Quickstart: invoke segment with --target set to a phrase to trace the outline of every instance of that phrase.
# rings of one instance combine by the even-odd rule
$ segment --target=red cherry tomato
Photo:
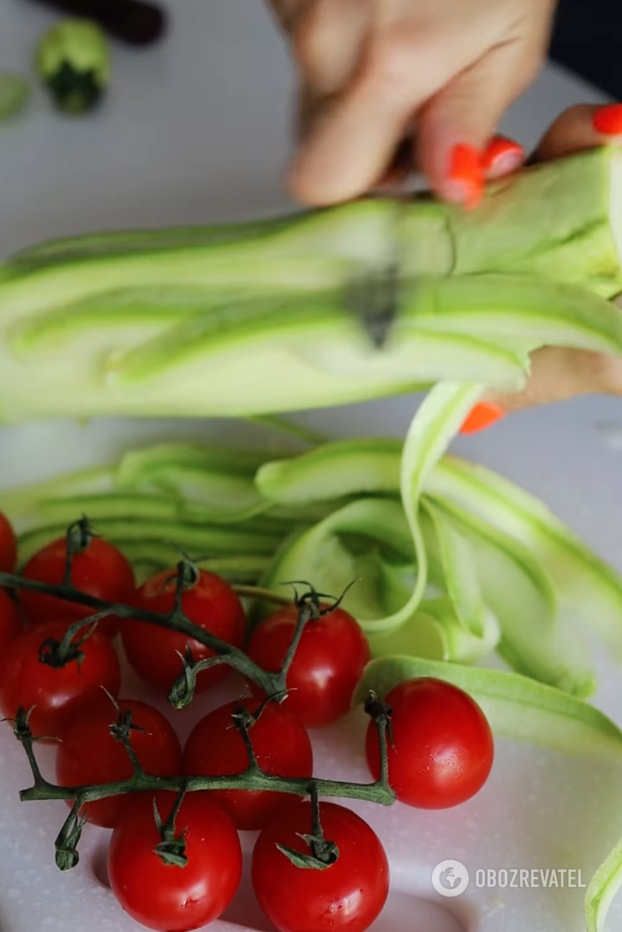
[[[0,515],[0,572],[12,573],[15,569],[17,561],[17,541],[13,529],[8,520],[1,512]]]
[[[20,633],[21,629],[21,623],[17,607],[14,601],[6,591],[0,588],[0,657],[4,655],[5,648],[14,637]]]
[[[117,712],[108,700],[80,711],[67,727],[57,753],[56,766],[57,783],[66,786],[108,783],[128,779],[132,776],[132,766],[124,746],[112,736],[110,726],[117,721]],[[138,760],[145,772],[154,776],[169,777],[180,775],[182,769],[182,754],[180,744],[172,725],[159,711],[143,702],[132,700],[123,700],[118,703],[121,713],[132,711],[132,725],[137,727],[131,731],[130,742]],[[128,805],[133,805],[137,794],[125,794],[94,801],[85,805],[82,811],[93,824],[109,828],[114,827],[119,821]]]
[[[220,775],[241,773],[248,767],[248,756],[242,735],[232,723],[232,714],[242,706],[253,716],[261,706],[260,700],[247,700],[243,702],[231,702],[216,709],[203,718],[195,727],[188,739],[184,751],[184,772],[188,775]],[[248,731],[258,764],[265,772],[286,777],[308,777],[312,775],[313,763],[312,747],[307,732],[292,712],[272,702],[266,705]],[[291,798],[286,794],[267,791],[217,790],[212,795],[232,819],[237,829],[256,830],[266,825]]]
[[[325,726],[337,720],[349,711],[352,696],[370,656],[367,641],[360,627],[351,615],[341,609],[336,609],[328,614],[307,623],[287,676],[287,686],[291,691],[286,699],[287,707],[308,727]],[[268,671],[276,671],[280,669],[294,634],[298,613],[297,607],[291,606],[278,610],[262,622],[253,633],[248,646],[248,654],[259,666]]]
[[[131,565],[115,546],[100,538],[92,537],[85,549],[75,554],[72,564],[71,581],[78,590],[108,602],[131,604],[135,589],[134,575]],[[95,613],[93,609],[22,588],[20,598],[26,617],[34,624],[53,622],[64,622],[66,626]],[[66,538],[59,538],[44,547],[29,560],[23,571],[24,578],[60,585],[64,578],[67,548]],[[100,621],[98,627],[109,638],[118,632],[119,623],[117,618],[111,616]]]
[[[112,695],[117,696],[120,685],[120,669],[117,654],[108,639],[96,630],[81,646],[82,660],[74,659],[57,668],[39,660],[42,644],[49,640],[60,642],[66,630],[65,623],[52,623],[24,630],[10,642],[0,662],[0,707],[5,717],[14,718],[20,706],[29,711],[34,706],[30,719],[30,726],[34,736],[62,738],[66,727],[79,708],[94,701],[101,702],[102,686]],[[80,640],[81,632],[73,640]]]
[[[281,811],[281,815],[259,834],[252,856],[252,883],[259,905],[271,923],[281,932],[363,932],[379,915],[387,898],[389,887],[389,868],[385,852],[378,838],[368,824],[352,811],[334,803],[321,802],[320,817],[324,837],[337,845],[339,856],[335,862],[322,870],[297,867],[277,848],[277,844],[308,854],[310,849],[300,836],[312,832],[312,812],[310,802],[299,801]]]
[[[231,902],[240,882],[242,870],[242,856],[239,838],[231,820],[208,793],[192,792],[187,794],[175,819],[176,832],[184,834],[187,863],[184,867],[166,864],[154,850],[162,838],[156,828],[151,799],[137,800],[136,805],[127,810],[112,835],[108,859],[108,872],[112,890],[123,909],[138,922],[160,932],[186,932],[201,927],[218,918]],[[165,822],[175,800],[175,794],[158,794],[157,804],[161,819]]]
[[[431,678],[421,678],[403,682],[390,692],[384,701],[392,708],[391,719],[393,746],[388,747],[389,780],[400,801],[412,806],[429,809],[446,808],[460,804],[475,795],[486,782],[492,767],[494,752],[493,738],[488,722],[480,708],[470,696],[460,689],[443,681]],[[366,738],[366,754],[371,773],[377,780],[380,770],[379,744],[376,726],[370,721]]]
[[[187,648],[191,649],[195,660],[211,657],[214,652],[197,641],[177,632],[157,627],[149,623],[132,620],[124,624],[122,631],[123,643],[128,661],[143,680],[167,693],[184,668],[179,654],[185,655]],[[214,634],[226,642],[238,647],[242,645],[245,631],[245,617],[242,604],[229,584],[214,574],[201,570],[198,581],[183,593],[182,608],[187,618],[196,625]],[[159,614],[168,614],[174,607],[176,580],[175,571],[164,571],[146,581],[139,589],[134,601],[136,607]],[[222,665],[199,673],[197,679],[197,691],[204,691],[227,677],[228,666]]]

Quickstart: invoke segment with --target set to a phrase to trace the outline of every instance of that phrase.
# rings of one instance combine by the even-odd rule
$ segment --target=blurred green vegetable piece
[[[50,91],[57,106],[69,114],[81,114],[92,110],[98,105],[110,82],[110,57],[108,43],[104,32],[92,21],[80,19],[73,19],[60,22],[47,32],[39,42],[36,59],[38,74]]]
[[[5,73],[0,73],[0,121],[11,118],[21,112],[25,107],[30,97],[30,85],[27,78],[19,74]]]

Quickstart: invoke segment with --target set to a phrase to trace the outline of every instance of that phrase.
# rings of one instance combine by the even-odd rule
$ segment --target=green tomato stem
[[[33,786],[20,792],[21,801],[74,800],[75,804],[72,810],[73,815],[86,803],[126,793],[170,791],[178,793],[222,789],[265,791],[278,792],[310,797],[316,803],[320,797],[337,797],[358,799],[391,806],[395,799],[395,794],[388,782],[386,766],[382,766],[380,778],[372,783],[365,784],[309,777],[291,778],[265,773],[259,766],[253,750],[245,720],[234,716],[234,724],[245,738],[249,759],[248,766],[245,771],[233,775],[160,777],[147,774],[138,763],[130,743],[131,722],[124,719],[123,726],[117,729],[116,737],[130,754],[134,772],[129,779],[102,784],[70,786],[62,786],[51,783],[42,776],[34,752],[34,738],[28,724],[28,714],[20,708],[15,722],[14,733],[24,748],[32,770]],[[386,742],[381,738],[381,758],[386,759]],[[385,726],[383,722],[378,734],[384,734]],[[64,842],[67,837],[61,832]]]
[[[388,780],[387,745],[387,712],[384,706],[372,703],[369,712],[378,729],[381,759],[381,777],[370,785],[310,777],[288,778],[265,773],[258,763],[249,733],[256,719],[242,708],[232,715],[232,723],[240,733],[246,748],[248,764],[244,771],[235,775],[162,777],[149,775],[143,769],[131,743],[131,712],[121,712],[115,700],[110,697],[117,712],[117,722],[111,726],[111,735],[124,746],[132,767],[132,778],[105,784],[62,786],[51,783],[43,777],[34,752],[34,736],[29,725],[29,710],[19,708],[14,723],[14,734],[24,748],[32,772],[33,786],[20,792],[21,801],[73,800],[74,804],[56,840],[56,864],[62,870],[69,870],[79,862],[77,847],[85,820],[79,814],[85,803],[126,793],[168,791],[177,792],[179,805],[185,792],[225,789],[278,792],[311,797],[313,811],[313,840],[322,848],[320,861],[330,863],[339,855],[332,843],[323,839],[319,818],[319,796],[353,798],[389,805],[396,799]],[[251,680],[264,691],[266,698],[260,709],[260,714],[268,701],[282,701],[287,694],[286,675],[306,625],[334,610],[340,603],[344,594],[327,607],[321,607],[320,598],[333,598],[318,592],[307,582],[308,591],[299,598],[295,590],[295,603],[251,586],[237,587],[245,595],[295,605],[299,612],[293,638],[281,669],[274,673],[264,671],[242,651],[194,624],[182,612],[183,591],[196,582],[196,567],[186,558],[177,565],[174,609],[166,615],[119,603],[109,603],[76,589],[71,582],[71,562],[81,541],[75,539],[76,532],[82,533],[87,527],[85,519],[67,532],[68,557],[64,582],[57,585],[26,579],[16,574],[0,573],[0,586],[16,590],[27,589],[93,609],[94,614],[71,625],[61,641],[48,644],[48,651],[58,666],[80,657],[79,647],[89,638],[101,617],[114,615],[122,619],[143,621],[183,633],[213,650],[215,656],[194,663],[190,651],[183,661],[183,672],[171,689],[170,700],[178,708],[192,701],[197,671],[218,663],[226,663]],[[87,628],[77,645],[72,640],[80,630]],[[183,856],[176,849],[171,855],[167,847],[162,856]],[[168,846],[170,839],[163,838],[162,845]]]
[[[165,778],[144,774],[126,780],[102,784],[74,786],[59,786],[42,779],[30,788],[20,791],[21,801],[76,800],[81,806],[86,803],[118,795],[135,792],[179,791],[185,786],[188,792],[212,790],[234,790],[269,791],[304,796],[310,795],[312,788],[316,787],[318,796],[350,798],[373,802],[384,805],[391,805],[395,800],[394,791],[380,780],[367,784],[318,778],[287,778],[265,773],[259,769],[250,768],[238,774],[219,776],[194,776]]]
[[[282,671],[272,673],[265,671],[252,661],[243,651],[193,623],[178,606],[170,613],[165,615],[120,603],[109,603],[76,589],[70,582],[54,585],[24,578],[16,574],[0,572],[0,587],[16,590],[24,589],[44,594],[92,609],[96,616],[113,615],[121,619],[143,621],[182,633],[206,646],[220,656],[220,662],[225,663],[252,681],[269,696],[286,692],[285,677]],[[243,587],[249,592],[253,587]]]

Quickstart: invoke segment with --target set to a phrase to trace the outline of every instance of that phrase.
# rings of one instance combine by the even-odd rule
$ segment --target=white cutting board
[[[278,180],[287,155],[292,75],[286,54],[259,0],[174,0],[172,32],[164,45],[141,53],[114,49],[114,87],[104,110],[91,118],[71,121],[53,114],[42,92],[36,94],[29,114],[13,126],[0,126],[0,257],[41,239],[97,229],[202,222],[276,212],[288,206]],[[582,889],[470,889],[452,900],[440,898],[431,887],[432,868],[444,858],[463,861],[473,876],[479,868],[582,868],[584,880],[622,833],[620,774],[612,770],[522,746],[500,744],[491,780],[479,797],[458,809],[435,813],[357,805],[380,835],[390,858],[393,888],[387,908],[373,928],[385,932],[582,932]],[[622,527],[619,510],[622,457],[622,405],[612,400],[592,399],[516,416],[480,437],[459,440],[455,449],[498,470],[540,496],[612,563],[622,570]],[[53,841],[67,810],[62,803],[19,804],[16,793],[30,781],[25,758],[7,726],[0,727],[0,932],[113,932],[128,932],[140,928],[120,911],[106,885],[102,864],[107,833],[90,827],[85,832],[80,867],[62,876],[54,866]],[[110,457],[127,445],[174,436],[240,437],[234,424],[105,423],[82,426],[59,424],[0,429],[0,485],[7,486]],[[530,146],[560,110],[571,103],[600,99],[590,88],[551,68],[511,113],[505,129]],[[306,420],[330,435],[404,434],[414,408],[411,398],[307,415]],[[53,17],[21,0],[2,0],[0,7],[0,70],[27,68],[35,39]],[[364,721],[355,713],[337,727],[314,738],[319,773],[367,780],[361,761]],[[246,927],[268,931],[246,886],[223,922],[215,924],[215,932]],[[602,657],[603,683],[597,702],[622,725],[622,678]],[[622,894],[611,909],[608,930],[622,928]],[[197,706],[182,716],[182,734],[204,709]]]

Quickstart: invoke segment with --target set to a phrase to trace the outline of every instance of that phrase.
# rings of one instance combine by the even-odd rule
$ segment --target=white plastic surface
[[[69,120],[52,113],[43,92],[37,92],[30,112],[17,124],[0,126],[0,256],[42,239],[95,229],[201,222],[271,213],[288,205],[278,179],[287,155],[292,77],[285,53],[259,0],[174,0],[172,34],[161,47],[140,53],[114,49],[114,88],[102,113],[84,120]],[[582,932],[582,889],[477,889],[473,881],[466,893],[449,901],[433,893],[430,874],[439,861],[453,857],[465,863],[474,879],[477,868],[581,869],[583,882],[622,833],[622,785],[617,770],[521,746],[500,743],[492,777],[480,796],[458,809],[438,813],[410,810],[398,804],[390,810],[356,805],[378,832],[390,857],[393,894],[375,929],[383,932]],[[483,436],[458,442],[456,449],[497,469],[539,495],[618,568],[622,567],[622,527],[619,504],[622,473],[622,405],[611,400],[592,399],[514,417]],[[62,803],[19,804],[16,793],[29,782],[28,764],[7,726],[0,727],[0,932],[127,932],[139,928],[117,906],[105,882],[105,831],[86,828],[80,867],[62,876],[53,863],[53,841],[67,810]],[[87,425],[50,424],[0,430],[0,484],[7,486],[114,456],[125,446],[166,437],[240,436],[241,429],[232,424],[108,423]],[[513,110],[506,128],[529,146],[563,106],[599,98],[588,88],[552,68]],[[410,398],[308,415],[307,420],[331,435],[404,434],[414,407]],[[22,0],[2,0],[0,7],[0,70],[27,68],[34,40],[53,17]],[[366,779],[361,752],[364,722],[357,713],[337,727],[314,738],[320,774]],[[622,720],[622,678],[603,657],[599,704],[620,724]],[[227,915],[231,928],[269,929],[246,886]],[[607,927],[612,932],[622,927],[622,895],[613,905]],[[204,706],[199,703],[178,719],[183,735]],[[128,679],[125,692],[138,688]],[[224,921],[213,932],[224,932]]]

